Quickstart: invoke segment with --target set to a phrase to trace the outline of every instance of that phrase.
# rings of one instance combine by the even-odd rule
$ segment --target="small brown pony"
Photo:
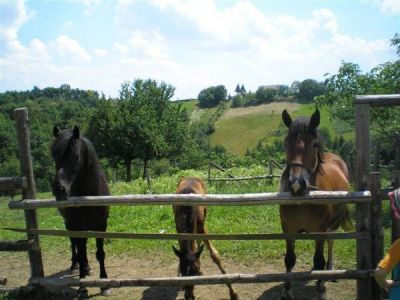
[[[282,120],[289,130],[284,142],[287,159],[287,165],[282,175],[280,183],[280,192],[289,192],[296,196],[305,195],[311,188],[328,191],[349,191],[348,172],[346,164],[339,156],[327,152],[323,152],[317,129],[320,122],[320,113],[317,109],[310,118],[300,117],[293,121],[288,112],[284,110],[282,114]],[[280,205],[280,213],[281,225],[284,233],[318,232],[334,231],[341,226],[346,230],[351,230],[353,226],[350,219],[348,210],[345,204],[336,205],[332,204],[324,205]],[[332,269],[333,240],[328,240],[328,262],[326,263],[324,256],[324,240],[315,240],[315,252],[313,260],[314,270]],[[286,251],[285,260],[286,272],[291,272],[296,260],[294,240],[286,240]],[[286,281],[281,299],[293,299],[291,281]],[[317,291],[317,299],[325,299],[326,291],[323,280],[319,280],[316,285]]]
[[[200,268],[200,257],[205,244],[209,250],[211,258],[218,267],[222,274],[226,274],[226,272],[222,265],[218,251],[213,247],[210,241],[204,239],[204,244],[200,246],[200,241],[188,240],[179,240],[179,250],[173,246],[174,252],[179,259],[179,267],[178,271],[181,276],[197,276],[202,275]],[[208,231],[205,223],[207,211],[207,208],[203,206],[186,206],[174,205],[173,209],[177,233],[195,233],[206,234]],[[204,182],[198,178],[189,177],[181,179],[175,192],[178,194],[206,194],[206,188]],[[195,286],[185,286],[185,300],[191,300],[195,299],[193,292]],[[235,300],[239,298],[230,284],[228,284],[231,299]]]

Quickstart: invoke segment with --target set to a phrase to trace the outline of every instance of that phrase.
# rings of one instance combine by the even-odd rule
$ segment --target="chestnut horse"
[[[317,109],[310,118],[300,117],[293,121],[288,112],[284,110],[282,114],[282,120],[288,129],[288,133],[284,141],[286,153],[287,166],[283,172],[280,183],[280,192],[290,192],[296,196],[305,195],[311,188],[328,191],[349,191],[348,170],[344,161],[337,155],[323,151],[317,128],[320,122],[320,113]],[[327,204],[325,205],[280,205],[280,216],[283,233],[320,232],[334,231],[340,226],[347,231],[353,228],[346,204]],[[316,240],[313,262],[314,270],[332,269],[333,240],[328,240],[328,262],[326,263],[324,256],[324,240]],[[291,272],[296,260],[294,240],[286,240],[286,251],[285,260],[286,272]],[[293,299],[291,281],[286,281],[281,299]],[[325,299],[326,291],[323,281],[319,280],[316,285],[317,291],[317,299]]]
[[[185,276],[198,276],[202,274],[200,267],[200,257],[205,244],[210,252],[210,256],[219,269],[222,274],[227,274],[221,263],[220,257],[218,252],[208,240],[203,240],[204,244],[200,246],[200,241],[188,240],[179,240],[179,250],[173,246],[174,252],[179,259],[178,275]],[[205,223],[207,212],[207,208],[203,206],[188,206],[174,205],[173,210],[177,233],[195,233],[206,234],[208,231]],[[198,178],[189,177],[181,179],[175,192],[178,194],[206,194],[206,188],[204,182]],[[185,300],[191,300],[195,299],[193,291],[195,286],[185,286]],[[229,283],[228,286],[231,300],[239,299],[237,295]]]

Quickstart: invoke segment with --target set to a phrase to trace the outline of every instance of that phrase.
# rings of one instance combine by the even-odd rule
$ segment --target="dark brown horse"
[[[67,200],[69,196],[88,196],[109,195],[109,191],[105,176],[100,168],[96,152],[90,142],[85,138],[80,135],[79,127],[75,126],[74,128],[61,131],[55,126],[53,132],[55,138],[51,146],[51,154],[55,162],[56,173],[53,184],[52,189],[57,201]],[[65,226],[67,230],[80,231],[106,231],[109,212],[109,208],[104,206],[94,207],[81,206],[81,207],[60,208],[59,210],[64,219]],[[70,238],[72,254],[72,261],[71,270],[79,263],[79,275],[81,279],[88,275],[90,270],[88,262],[86,248],[87,238]],[[104,242],[102,238],[96,238],[96,245],[97,250],[96,257],[99,262],[100,268],[100,278],[107,278],[107,275],[104,262],[105,258],[104,246]],[[87,298],[87,289],[79,289],[79,298]],[[102,289],[102,294],[106,296],[110,295],[110,289]]]
[[[282,120],[288,129],[288,133],[284,141],[286,152],[287,165],[281,177],[280,188],[282,192],[290,192],[296,196],[304,195],[311,189],[330,191],[349,191],[348,170],[344,161],[337,155],[323,151],[317,129],[320,122],[320,113],[317,109],[310,118],[300,117],[293,121],[288,112],[284,110],[282,114]],[[328,204],[326,205],[280,205],[280,213],[281,225],[284,233],[318,232],[334,231],[341,226],[346,230],[352,229],[352,225],[346,205],[338,205]],[[328,241],[328,260],[327,265],[324,256],[324,240],[316,240],[313,264],[315,270],[332,269],[332,263],[333,241]],[[286,240],[286,248],[285,263],[287,272],[291,272],[296,260],[294,240]],[[287,280],[281,299],[293,299],[291,282]],[[317,284],[317,299],[325,299],[326,292],[323,281],[319,280]]]
[[[200,267],[200,257],[205,244],[209,250],[211,258],[218,267],[222,274],[227,274],[221,263],[220,257],[218,252],[208,240],[204,240],[204,244],[200,246],[200,241],[186,240],[179,240],[179,250],[173,246],[174,253],[179,257],[179,274],[182,276],[197,276],[202,275]],[[173,206],[173,210],[177,233],[197,233],[206,234],[208,231],[205,223],[207,211],[207,208],[203,206],[181,206],[177,205]],[[197,178],[188,177],[181,180],[178,185],[176,192],[178,194],[206,194],[206,188],[204,182]],[[185,299],[190,300],[195,299],[193,292],[195,286],[185,286]],[[230,284],[228,284],[231,299],[238,299],[237,295]]]

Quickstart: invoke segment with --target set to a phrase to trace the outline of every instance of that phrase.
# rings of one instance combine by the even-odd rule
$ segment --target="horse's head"
[[[197,276],[202,275],[202,273],[200,269],[200,257],[202,252],[204,248],[204,244],[202,244],[198,250],[194,251],[189,250],[190,246],[186,251],[181,251],[172,246],[175,254],[179,259],[179,271],[182,276]]]
[[[81,167],[84,161],[84,143],[80,135],[79,127],[75,126],[74,128],[61,131],[56,127],[53,128],[53,134],[55,138],[51,146],[51,154],[55,162],[56,173],[54,179],[52,187],[53,193],[57,200],[66,200],[70,193],[71,187],[78,175],[81,169]]]
[[[322,150],[320,140],[319,140],[317,128],[320,122],[320,113],[318,109],[313,113],[310,119],[304,117],[300,117],[293,121],[288,112],[285,109],[282,114],[282,120],[288,129],[288,133],[284,141],[287,159],[287,166],[282,177],[283,180],[286,180],[285,186],[281,187],[285,190],[289,190],[293,195],[304,195],[309,189],[312,175],[317,171],[322,158]]]

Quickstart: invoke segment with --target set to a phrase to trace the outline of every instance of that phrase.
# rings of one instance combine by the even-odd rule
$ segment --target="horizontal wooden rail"
[[[264,283],[271,282],[281,282],[289,280],[300,281],[317,280],[358,279],[372,277],[374,270],[331,270],[329,271],[318,271],[268,274],[236,274],[214,275],[202,276],[180,277],[150,278],[128,279],[88,279],[66,278],[62,279],[48,278],[31,278],[31,284],[36,285],[42,285],[48,287],[70,287],[74,286],[87,287],[114,288],[130,287],[169,286],[176,286],[180,287],[190,285],[232,284]]]
[[[166,194],[150,195],[146,194],[140,195],[108,196],[97,196],[71,197],[67,200],[61,201],[56,201],[55,199],[35,200],[30,199],[17,201],[10,201],[8,205],[10,209],[34,209],[55,207],[59,208],[64,207],[91,206],[128,205],[206,205],[211,206],[268,205],[280,204],[283,205],[314,205],[331,203],[332,204],[355,203],[365,203],[371,201],[371,196],[369,191],[355,192],[333,191],[311,191],[308,196],[295,197],[288,193],[265,193],[243,194],[209,194],[205,195],[193,194]]]
[[[25,177],[0,177],[0,192],[10,191],[14,191],[19,190],[26,189],[27,185],[27,182]]]
[[[28,232],[34,234],[50,236],[57,236],[81,238],[99,238],[122,239],[142,239],[165,240],[283,240],[287,239],[300,240],[311,240],[322,239],[326,240],[349,239],[362,239],[370,237],[368,232],[352,232],[340,233],[330,232],[308,233],[303,233],[289,234],[279,233],[265,234],[263,233],[253,234],[175,234],[145,233],[106,232],[92,231],[73,231],[44,229],[33,229],[29,230],[22,228],[4,228],[2,229],[18,232]]]
[[[35,241],[33,240],[26,240],[12,241],[0,240],[0,251],[8,251],[12,252],[23,251],[27,251],[35,248]],[[26,232],[26,230],[22,232]]]
[[[209,181],[221,182],[236,181],[254,180],[261,179],[268,179],[279,178],[282,176],[278,175],[265,175],[261,176],[254,176],[244,177],[226,178],[210,178]]]
[[[365,95],[363,96],[357,95],[355,99],[355,104],[368,104],[372,106],[393,106],[400,105],[400,94],[393,94],[391,95]]]

